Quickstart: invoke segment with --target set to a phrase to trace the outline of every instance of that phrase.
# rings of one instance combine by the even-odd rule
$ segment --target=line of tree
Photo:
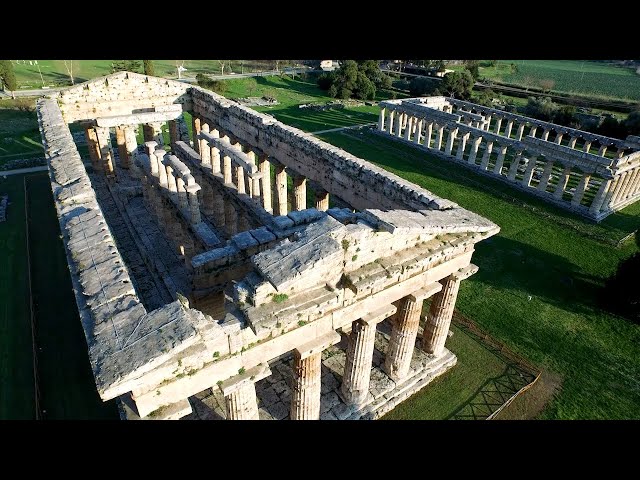
[[[213,91],[221,95],[225,92],[227,85],[224,80],[213,80],[207,76],[199,72],[196,76],[196,80],[199,86]]]
[[[15,93],[14,93],[17,88],[17,83],[13,67],[11,60],[0,60],[0,85],[2,86],[3,90],[12,92],[12,97],[15,98]]]
[[[154,64],[152,60],[143,60],[143,64],[144,74],[146,75],[153,76],[155,75],[155,71]]]
[[[391,87],[392,81],[390,77],[380,70],[378,62],[374,60],[365,60],[361,61],[349,60],[345,60],[341,65],[339,69],[333,72],[327,72],[320,75],[317,81],[319,88],[327,90],[329,96],[342,99],[354,98],[363,100],[375,98],[377,89],[386,89]]]

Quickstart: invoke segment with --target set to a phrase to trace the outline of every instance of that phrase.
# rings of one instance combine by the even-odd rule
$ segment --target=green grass
[[[540,82],[544,80],[553,80],[552,91],[597,97],[629,100],[636,101],[640,100],[640,76],[632,69],[591,61],[563,60],[505,60],[497,62],[496,67],[480,67],[480,73],[481,77],[525,87],[541,87]],[[510,66],[511,63],[517,64],[518,71],[514,72]]]
[[[560,395],[543,413],[543,418],[640,418],[640,326],[600,310],[596,303],[598,292],[605,278],[615,271],[618,262],[639,249],[632,240],[618,249],[604,243],[596,238],[618,238],[638,228],[640,221],[640,205],[633,205],[610,217],[600,225],[590,224],[524,194],[500,182],[474,174],[463,167],[371,133],[357,134],[339,132],[320,135],[326,140],[490,219],[501,226],[499,235],[477,244],[473,262],[480,267],[479,273],[462,283],[457,303],[460,312],[478,323],[482,328],[528,360],[561,374],[565,379]]]
[[[36,157],[42,155],[43,151],[35,112],[26,112],[15,109],[15,101],[11,100],[2,100],[0,103],[0,166],[9,160]]]
[[[449,419],[466,406],[476,395],[487,382],[502,375],[506,368],[506,363],[486,348],[480,343],[466,334],[464,330],[452,325],[453,336],[447,340],[447,346],[458,358],[456,365],[443,375],[437,378],[424,389],[403,402],[383,417],[384,420],[405,420],[409,419],[432,420]]]
[[[33,419],[35,414],[31,329],[30,324],[29,289],[26,243],[26,228],[24,214],[24,196],[22,176],[10,176],[3,179],[0,175],[0,194],[8,194],[10,203],[7,213],[7,221],[0,223],[0,286],[0,419]]]

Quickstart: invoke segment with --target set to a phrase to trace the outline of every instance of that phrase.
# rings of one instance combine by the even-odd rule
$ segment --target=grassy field
[[[7,221],[0,223],[0,299],[0,419],[30,419],[35,417],[34,383],[30,318],[28,271],[26,243],[26,229],[24,211],[24,193],[22,176],[11,176],[4,179],[0,175],[0,194],[8,194],[10,203],[7,212]]]
[[[9,192],[12,203],[7,222],[0,224],[0,248],[5,254],[1,257],[0,280],[0,304],[4,305],[0,318],[0,419],[35,419],[33,360],[29,307],[29,292],[23,182],[26,177],[28,201],[29,250],[31,257],[31,287],[33,296],[38,385],[39,385],[41,419],[116,419],[117,415],[114,401],[103,403],[98,397],[88,361],[86,345],[74,298],[52,198],[48,176],[44,173],[26,176],[10,176],[0,182],[0,192]]]
[[[606,98],[640,101],[640,76],[632,69],[591,61],[565,60],[500,60],[495,67],[480,67],[480,73],[481,77],[525,87],[541,87],[540,82],[546,80],[553,81],[552,91]],[[517,64],[517,73],[510,67],[512,63]]]
[[[18,111],[15,107],[15,101],[11,100],[2,100],[0,103],[0,166],[9,160],[36,157],[42,155],[43,151],[35,112]]]
[[[473,259],[481,271],[462,284],[457,304],[459,310],[516,352],[534,363],[559,373],[564,379],[561,395],[543,412],[543,418],[640,418],[640,326],[600,310],[596,304],[598,290],[604,279],[614,271],[619,261],[639,249],[632,240],[618,249],[594,239],[604,237],[618,238],[640,226],[640,205],[633,205],[610,217],[600,225],[592,225],[525,195],[503,183],[475,175],[462,167],[370,133],[338,132],[320,135],[324,139],[492,220],[502,227],[500,234],[478,245]],[[413,418],[419,418],[420,413],[417,409]]]

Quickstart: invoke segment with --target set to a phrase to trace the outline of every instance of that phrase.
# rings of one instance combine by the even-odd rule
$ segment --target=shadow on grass
[[[360,124],[372,123],[377,121],[377,117],[374,113],[360,111],[349,109],[331,109],[320,111],[309,109],[301,109],[295,106],[279,109],[275,109],[267,112],[283,123],[311,132]]]
[[[327,96],[325,92],[319,89],[316,83],[311,81],[305,81],[295,80],[289,77],[285,76],[276,77],[272,76],[258,76],[253,78],[255,78],[257,84],[268,87],[277,88],[282,88],[312,97],[324,98]]]

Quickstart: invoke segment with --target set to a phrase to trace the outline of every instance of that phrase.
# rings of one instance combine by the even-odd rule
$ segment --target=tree
[[[412,96],[422,96],[434,93],[438,85],[437,80],[426,77],[413,77],[408,87],[409,91]]]
[[[579,122],[575,116],[576,112],[576,107],[571,105],[562,105],[556,112],[553,118],[553,122],[560,125],[575,127],[578,127]]]
[[[640,323],[640,289],[637,288],[637,279],[640,272],[640,252],[636,252],[630,257],[620,262],[617,269],[616,273],[605,282],[605,285],[601,291],[601,303],[606,309],[629,319],[636,323]]]
[[[224,68],[228,66],[230,70],[230,60],[218,60],[219,66],[220,64],[221,75],[224,75]]]
[[[353,60],[346,60],[339,69],[332,73],[331,76],[323,77],[322,81],[324,87],[331,80],[332,80],[328,90],[328,94],[335,98],[347,99],[352,97],[359,99],[370,99],[375,97],[376,90],[376,86],[365,73],[369,67],[363,63],[360,64]]]
[[[74,68],[73,64],[73,60],[64,60],[64,62],[65,68],[69,76],[72,85],[74,85],[74,81],[73,68]]]
[[[318,76],[317,83],[319,88],[323,90],[329,90],[335,79],[335,75],[331,72],[325,72]]]
[[[555,85],[555,81],[552,79],[543,79],[539,81],[539,83],[543,91],[547,93],[551,91]]]
[[[444,76],[438,89],[440,93],[451,97],[463,99],[468,99],[470,98],[474,82],[472,75],[468,70],[463,70],[461,71],[448,73]]]
[[[640,135],[640,106],[639,108],[630,113],[624,123],[628,135]]]
[[[469,71],[473,77],[474,81],[477,81],[479,77],[479,62],[476,60],[465,60],[465,69]]]
[[[381,89],[386,88],[390,88],[392,82],[390,77],[380,70],[379,66],[378,61],[374,60],[365,60],[363,61],[358,61],[358,68],[376,87]]]
[[[143,60],[144,73],[145,75],[154,76],[155,74],[154,68],[154,64],[152,60]]]
[[[120,71],[130,71],[136,73],[140,73],[142,66],[141,62],[136,60],[117,60],[112,63],[112,73]]]
[[[0,84],[4,90],[12,91],[12,97],[15,98],[15,91],[17,88],[17,83],[11,60],[0,60]]]
[[[524,113],[525,115],[545,121],[551,121],[554,117],[559,106],[553,102],[549,97],[540,98],[534,97],[529,97],[527,104],[524,109]]]
[[[199,86],[213,91],[220,94],[224,94],[227,86],[226,82],[222,80],[214,80],[199,72],[196,76],[196,80]]]

